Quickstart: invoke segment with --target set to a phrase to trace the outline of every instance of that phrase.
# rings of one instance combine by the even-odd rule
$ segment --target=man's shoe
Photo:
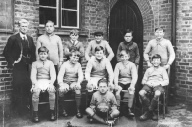
[[[82,118],[83,116],[81,112],[79,111],[81,110],[77,110],[76,118],[77,117],[78,118]]]
[[[33,114],[33,122],[39,122],[39,120],[38,111],[34,111]]]
[[[67,117],[68,115],[66,111],[64,110],[63,109],[62,115],[63,117]]]
[[[128,108],[128,116],[130,117],[134,117],[134,113],[132,112],[130,108]]]
[[[147,111],[142,115],[140,116],[140,120],[143,121],[148,119],[149,117],[149,113],[150,115],[149,111]]]
[[[154,111],[153,114],[152,120],[156,120],[154,121],[158,120],[158,117],[156,113]]]
[[[54,110],[50,110],[50,119],[51,121],[55,121],[56,120],[55,111]]]

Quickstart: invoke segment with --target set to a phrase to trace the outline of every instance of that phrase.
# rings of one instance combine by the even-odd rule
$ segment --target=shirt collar
[[[124,40],[124,44],[130,46],[133,44],[133,41],[129,42],[125,42]]]
[[[48,34],[46,33],[47,36],[50,37],[54,36],[55,34],[54,33],[50,34]]]
[[[71,39],[70,41],[71,43],[75,45],[78,43],[77,39],[74,43]]]
[[[162,41],[164,38],[162,38],[159,40],[156,39],[158,38],[155,39],[157,43]]]
[[[23,40],[25,38],[26,40],[27,38],[26,34],[22,34],[20,31],[20,36]]]

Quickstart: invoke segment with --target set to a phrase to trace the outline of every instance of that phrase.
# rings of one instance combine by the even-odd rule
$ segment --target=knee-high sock
[[[75,94],[75,97],[77,109],[79,109],[81,102],[81,94]]]
[[[154,97],[151,102],[150,107],[149,105],[149,110],[152,111],[156,108],[158,100],[158,97]]]
[[[35,93],[33,93],[32,98],[33,111],[38,111],[39,98],[39,94]]]
[[[54,110],[55,106],[55,93],[53,92],[49,92],[49,99],[50,109],[53,110]]]
[[[129,94],[128,99],[128,107],[131,108],[132,108],[134,99],[134,94]]]
[[[143,106],[145,110],[148,110],[148,108],[150,105],[150,101],[146,96],[145,94],[144,96],[140,96],[142,100]]]
[[[120,103],[121,97],[120,95],[116,95],[117,106],[120,107]]]

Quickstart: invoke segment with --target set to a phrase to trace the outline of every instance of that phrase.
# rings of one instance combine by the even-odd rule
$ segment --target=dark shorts
[[[160,85],[159,85],[155,87],[149,87],[148,85],[144,85],[142,89],[143,90],[145,90],[147,92],[152,92],[153,91],[154,92],[158,90],[162,93],[164,93],[164,88]]]
[[[129,86],[130,88],[130,83],[126,84],[120,83],[117,84],[122,87],[122,90],[128,90]]]

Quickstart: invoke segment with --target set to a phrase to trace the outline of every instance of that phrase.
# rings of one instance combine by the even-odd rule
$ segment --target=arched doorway
[[[139,77],[136,90],[136,93],[138,93],[138,89],[139,91],[141,87],[140,83],[142,79],[143,69],[143,23],[142,16],[138,7],[134,1],[132,0],[118,0],[114,6],[112,8],[110,14],[109,34],[109,39],[110,45],[115,55],[115,57],[111,62],[114,68],[117,62],[116,57],[117,50],[119,43],[123,41],[124,40],[123,35],[123,30],[128,29],[128,28],[133,30],[134,31],[133,36],[133,41],[136,42],[139,48],[140,56],[139,73]],[[138,96],[137,94],[137,98],[138,100]]]

